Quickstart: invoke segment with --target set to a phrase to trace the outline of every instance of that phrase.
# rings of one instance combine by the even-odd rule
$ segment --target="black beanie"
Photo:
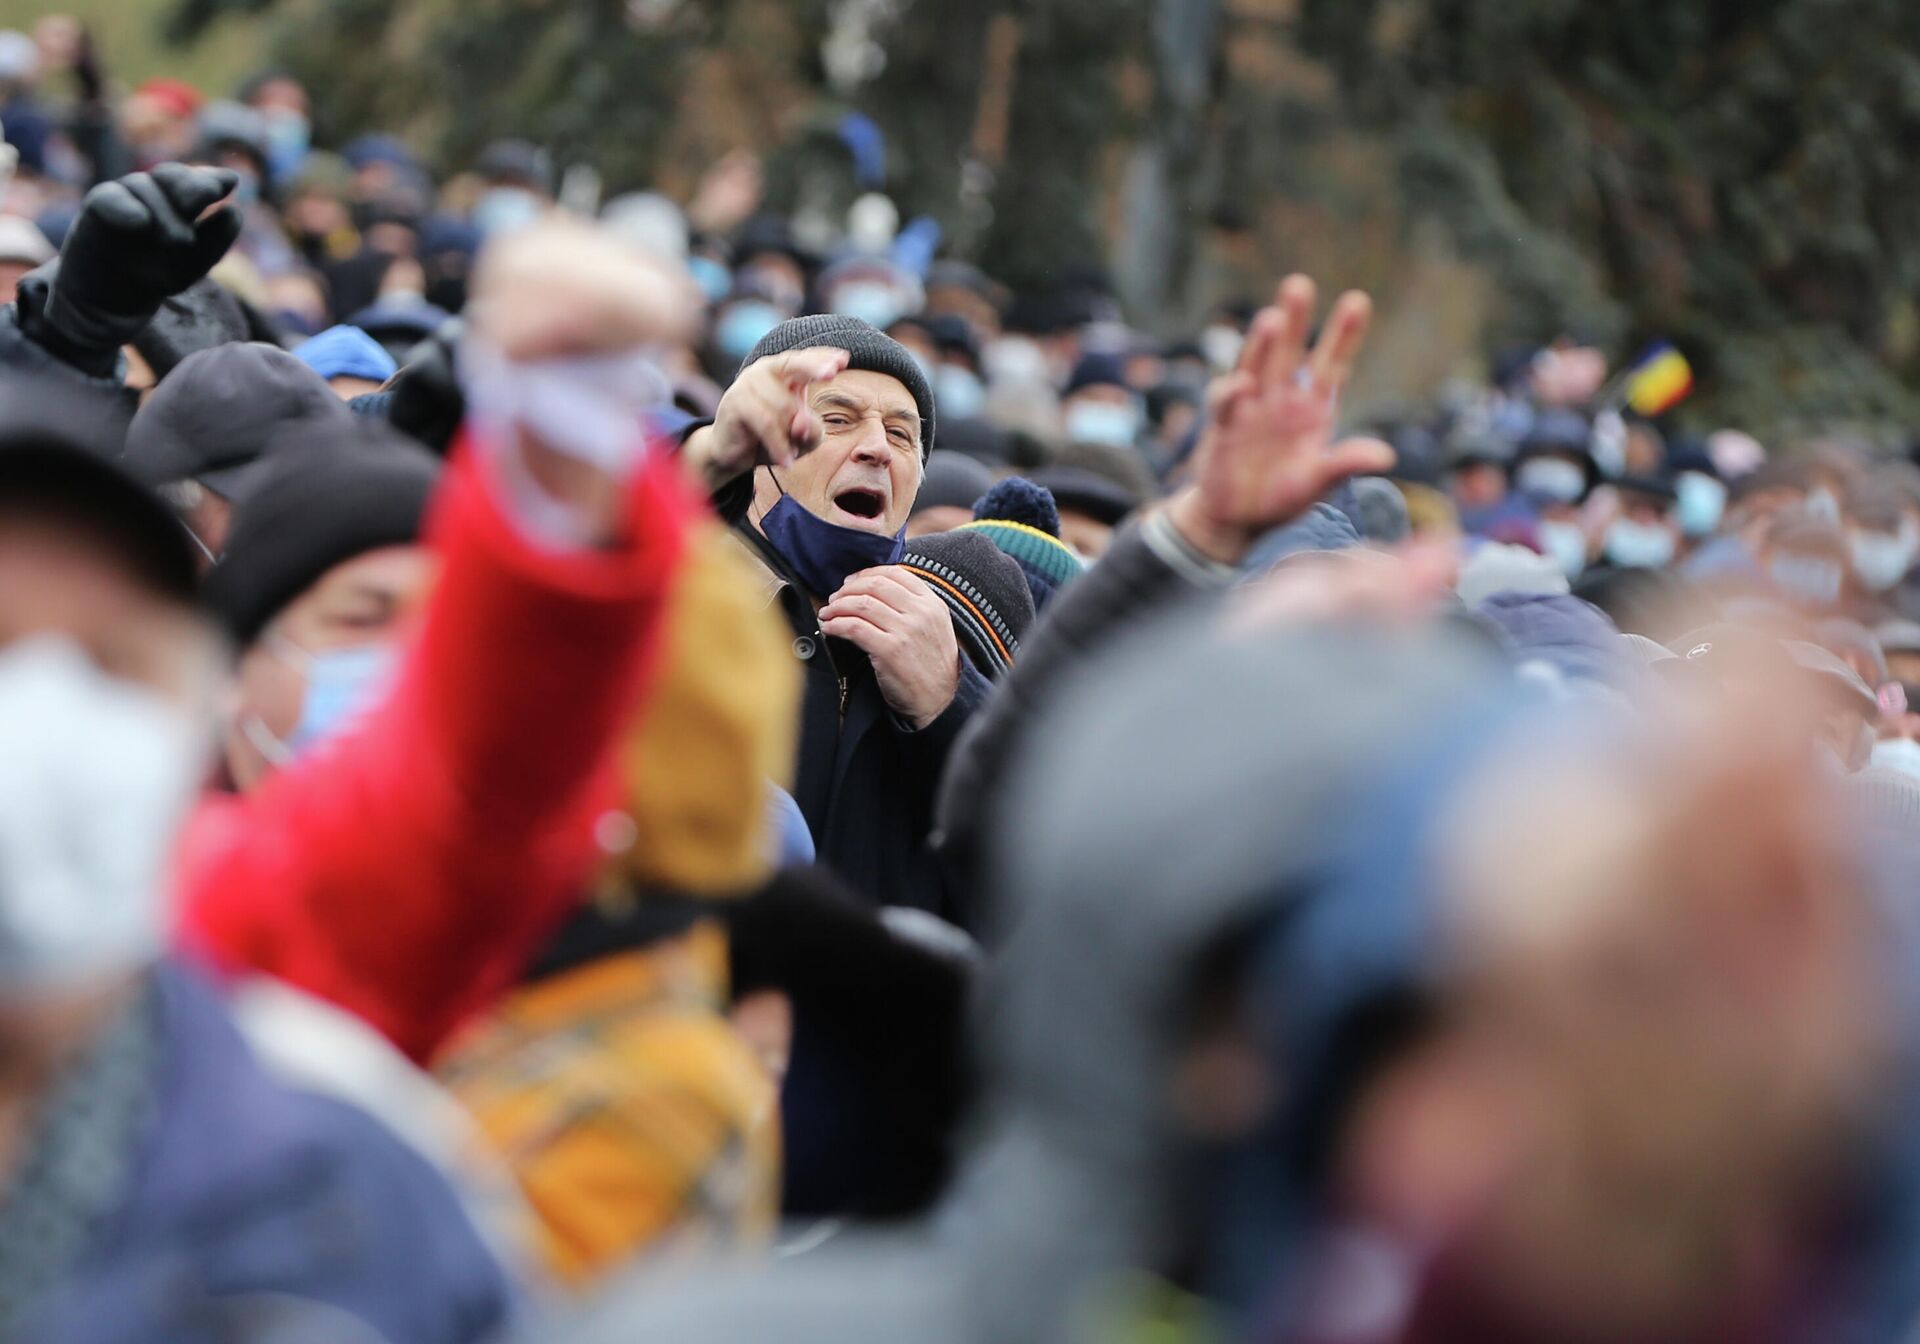
[[[282,439],[319,438],[314,443],[273,442],[272,467],[264,481],[236,507],[224,554],[207,576],[202,591],[204,604],[244,650],[279,612],[336,565],[374,549],[415,543],[438,475],[439,460],[396,432],[362,424],[357,433],[342,434],[339,427],[309,423],[290,425]]]
[[[960,645],[983,675],[992,678],[1007,670],[1036,615],[1034,602],[1023,569],[985,536],[968,530],[922,536],[908,543],[901,563],[916,572],[948,604]]]
[[[932,387],[907,348],[862,319],[832,314],[821,314],[788,319],[775,327],[754,346],[741,365],[742,370],[768,356],[816,346],[841,349],[851,356],[848,368],[876,372],[895,378],[907,388],[915,401],[921,421],[921,447],[923,462],[935,442],[935,411]]]
[[[237,297],[208,276],[162,302],[152,321],[131,342],[152,370],[156,379],[164,378],[189,355],[218,345],[249,340],[248,317]]]

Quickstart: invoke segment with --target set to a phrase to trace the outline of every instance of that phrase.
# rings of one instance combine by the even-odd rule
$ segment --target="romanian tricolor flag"
[[[1641,416],[1652,418],[1663,414],[1687,398],[1694,386],[1693,372],[1686,358],[1670,343],[1663,342],[1650,347],[1625,375],[1626,404]]]

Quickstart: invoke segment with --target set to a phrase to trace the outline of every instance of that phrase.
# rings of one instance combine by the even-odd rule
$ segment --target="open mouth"
[[[834,496],[834,503],[839,509],[853,516],[869,520],[879,518],[885,510],[885,498],[879,491],[863,488],[855,488],[842,491]]]

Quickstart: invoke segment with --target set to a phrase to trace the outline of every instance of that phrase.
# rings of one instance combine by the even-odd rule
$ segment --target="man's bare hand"
[[[1237,563],[1261,534],[1295,519],[1342,479],[1390,470],[1395,458],[1390,447],[1374,439],[1332,440],[1340,400],[1371,321],[1371,300],[1354,290],[1340,296],[1315,346],[1307,348],[1318,296],[1313,280],[1294,274],[1281,283],[1274,303],[1256,316],[1235,370],[1209,388],[1206,424],[1194,454],[1190,483],[1170,504],[1169,520],[1199,551],[1222,563]]]
[[[849,579],[819,613],[823,632],[853,643],[869,655],[883,697],[894,712],[917,728],[924,728],[946,710],[958,690],[960,653],[946,604],[920,579],[902,567],[886,566],[860,572]]]
[[[475,276],[471,313],[475,330],[511,361],[524,362],[615,353],[658,342],[680,342],[688,337],[700,307],[692,282],[645,259],[588,225],[556,217],[498,238],[482,252]]]
[[[763,462],[785,466],[817,443],[821,428],[809,407],[808,392],[813,385],[830,380],[846,369],[850,356],[846,351],[829,347],[808,347],[760,359],[742,372],[720,401],[713,424],[695,431],[683,448],[683,459],[708,490],[715,489]]]

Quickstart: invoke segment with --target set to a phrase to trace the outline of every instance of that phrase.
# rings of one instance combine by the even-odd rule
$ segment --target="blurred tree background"
[[[1503,346],[1574,331],[1625,356],[1650,337],[1672,337],[1694,359],[1703,390],[1689,414],[1784,434],[1809,421],[1904,427],[1920,421],[1920,236],[1914,152],[1920,145],[1920,6],[1906,0],[925,0],[166,0],[167,35],[189,51],[251,23],[261,56],[303,75],[316,95],[323,139],[373,127],[406,129],[449,170],[500,134],[523,134],[601,170],[609,192],[651,183],[684,197],[707,164],[743,144],[765,152],[777,205],[819,205],[853,189],[830,131],[846,111],[864,111],[888,132],[888,187],[906,212],[939,217],[954,247],[1020,287],[1075,281],[1100,257],[1136,320],[1170,333],[1190,329],[1213,304],[1257,296],[1284,267],[1375,290],[1383,302],[1370,402],[1425,396],[1445,376]]]

